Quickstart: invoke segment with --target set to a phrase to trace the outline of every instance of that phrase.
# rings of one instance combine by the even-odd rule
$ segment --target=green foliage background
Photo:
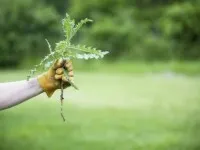
[[[104,49],[108,49],[112,51],[112,55],[109,56],[115,58],[124,57],[133,60],[137,59],[142,60],[169,60],[174,59],[183,60],[188,59],[190,60],[199,59],[200,53],[199,41],[200,39],[200,19],[199,21],[200,13],[199,0],[189,1],[180,0],[178,1],[169,1],[141,0],[115,0],[117,1],[109,0],[104,1],[92,0],[86,0],[83,4],[81,0],[72,0],[71,3],[70,11],[76,18],[80,18],[83,16],[89,16],[97,22],[94,25],[86,30],[84,36],[91,42],[97,44]]]
[[[40,55],[43,55],[48,52],[44,38],[47,37],[52,40],[59,38],[60,34],[59,24],[60,16],[53,6],[51,6],[39,1],[27,0],[4,0],[0,2],[0,30],[1,28],[0,36],[0,53],[1,51],[0,60],[0,66],[6,67],[4,66],[10,67],[11,64],[15,66],[21,63],[26,58],[30,59],[34,59],[36,57],[40,57]]]
[[[200,0],[150,0],[83,0],[65,0],[57,1],[53,0],[49,1],[45,0],[1,0],[0,3],[0,59],[0,67],[10,66],[16,66],[28,61],[40,59],[48,53],[48,48],[44,39],[47,38],[52,43],[58,42],[62,38],[61,27],[61,20],[67,11],[74,19],[79,20],[87,17],[94,20],[93,24],[87,26],[79,35],[76,39],[76,42],[87,43],[100,49],[107,50],[111,52],[107,59],[116,61],[120,60],[141,61],[164,61],[175,60],[179,61],[192,60],[199,60],[200,56],[200,7]]]
[[[30,69],[49,53],[45,38],[55,47],[54,43],[64,39],[62,31],[61,20],[67,12],[78,21],[86,17],[91,19],[95,22],[87,25],[78,33],[73,42],[75,44],[79,43],[93,46],[99,49],[111,51],[103,61],[98,60],[92,61],[74,61],[75,70],[75,81],[81,89],[77,92],[71,88],[65,90],[66,98],[64,105],[64,113],[66,114],[67,124],[63,123],[60,117],[59,91],[50,99],[43,94],[15,107],[0,112],[0,150],[20,150],[24,149],[39,150],[61,150],[65,149],[74,150],[112,150],[127,150],[131,149],[142,150],[200,150],[199,112],[200,100],[200,60],[200,0],[0,0],[0,68],[20,67],[26,70],[0,70],[0,82],[24,80],[28,72],[26,68]]]

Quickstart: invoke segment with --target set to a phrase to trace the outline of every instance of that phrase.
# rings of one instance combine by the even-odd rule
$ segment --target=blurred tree
[[[59,15],[54,8],[44,4],[38,0],[1,0],[0,3],[0,37],[1,35],[0,42],[0,66],[5,67],[6,65],[11,66],[15,66],[19,64],[27,54],[30,57],[42,55],[48,50],[47,46],[45,42],[45,38],[52,39],[58,37],[59,33],[58,24],[60,20]]]
[[[42,0],[48,5],[50,5],[55,8],[57,12],[63,16],[66,14],[66,11],[68,7],[68,0]]]
[[[189,59],[191,60],[196,59],[200,59],[200,44],[199,46],[200,40],[200,0],[196,0],[192,1],[184,1],[167,6],[163,15],[160,19],[160,28],[164,35],[174,42],[175,47],[174,51],[179,58],[182,59]]]
[[[75,40],[97,46],[103,50],[110,50],[111,54],[106,58],[113,60],[123,59],[151,61],[157,60],[186,59],[195,60],[200,58],[200,19],[200,0],[194,0],[190,1],[186,0],[83,0],[61,0],[59,1],[53,0],[0,0],[0,36],[3,38],[0,38],[0,66],[11,65],[18,65],[23,58],[41,57],[46,53],[48,49],[44,39],[48,38],[51,43],[56,42],[60,36],[61,27],[60,20],[67,10],[73,18],[80,19],[87,17],[92,19],[96,22],[93,24],[89,24],[79,35]]]
[[[159,15],[160,8],[154,10],[154,8],[150,7],[152,9],[145,8],[146,12],[141,11],[141,6],[147,7],[146,6],[149,2],[132,0],[104,0],[100,1],[96,0],[85,0],[83,4],[80,0],[74,0],[70,2],[70,13],[76,18],[89,17],[96,21],[90,28],[86,28],[82,35],[84,35],[84,40],[86,40],[90,43],[97,45],[102,49],[110,50],[112,54],[107,57],[113,59],[124,58],[133,60],[150,60],[165,59],[169,59],[169,45],[166,41],[164,37],[160,37],[160,35],[156,33],[152,30],[154,21],[152,20]]]
[[[165,60],[178,59],[181,57],[185,59],[189,58],[196,59],[200,58],[200,53],[198,45],[200,36],[199,31],[200,24],[199,17],[199,0],[190,1],[184,0],[100,0],[84,0],[84,4],[81,0],[69,0],[70,14],[76,18],[90,17],[96,22],[84,31],[80,36],[84,36],[84,40],[95,45],[99,45],[101,49],[111,50],[111,55],[107,56],[113,59],[123,58],[127,59],[152,60]]]

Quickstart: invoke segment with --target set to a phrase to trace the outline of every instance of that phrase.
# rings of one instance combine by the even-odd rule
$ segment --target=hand
[[[72,63],[71,61],[67,61],[62,59],[60,59],[56,61],[47,72],[44,73],[39,76],[38,77],[38,81],[41,87],[46,93],[48,97],[51,97],[55,90],[60,89],[61,87],[61,82],[62,80],[64,84],[64,88],[69,87],[71,84],[67,81],[70,80],[73,84],[73,68]],[[64,68],[66,69],[68,73],[69,79],[66,78],[64,74]]]

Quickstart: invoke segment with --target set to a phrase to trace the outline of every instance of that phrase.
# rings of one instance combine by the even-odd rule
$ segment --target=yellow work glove
[[[69,78],[70,81],[73,82],[73,68],[72,63],[71,61],[67,61],[62,59],[59,59],[54,63],[48,71],[38,76],[38,81],[41,87],[46,93],[48,97],[51,97],[53,95],[54,91],[61,88],[61,82],[62,80],[64,84],[64,88],[71,86],[67,79],[64,75],[64,67],[67,70]]]

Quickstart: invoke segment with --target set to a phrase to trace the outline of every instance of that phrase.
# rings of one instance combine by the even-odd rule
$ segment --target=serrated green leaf
[[[28,79],[40,68],[49,69],[53,62],[54,62],[60,58],[69,59],[73,58],[80,59],[91,59],[95,58],[96,59],[102,58],[109,52],[107,51],[102,51],[92,47],[88,47],[84,45],[75,45],[71,44],[71,40],[82,26],[88,22],[92,22],[93,21],[87,18],[86,18],[80,21],[79,23],[75,24],[75,20],[71,19],[69,15],[67,14],[66,13],[66,17],[62,20],[63,30],[65,34],[66,39],[57,43],[53,51],[51,46],[47,39],[46,40],[50,53],[43,58],[38,65],[36,65],[33,67],[35,68],[30,71],[30,75],[27,76],[27,80]]]
[[[85,18],[85,19],[80,21],[75,27],[73,30],[73,32],[71,38],[74,36],[83,25],[89,22],[91,22],[93,21],[87,18]]]

